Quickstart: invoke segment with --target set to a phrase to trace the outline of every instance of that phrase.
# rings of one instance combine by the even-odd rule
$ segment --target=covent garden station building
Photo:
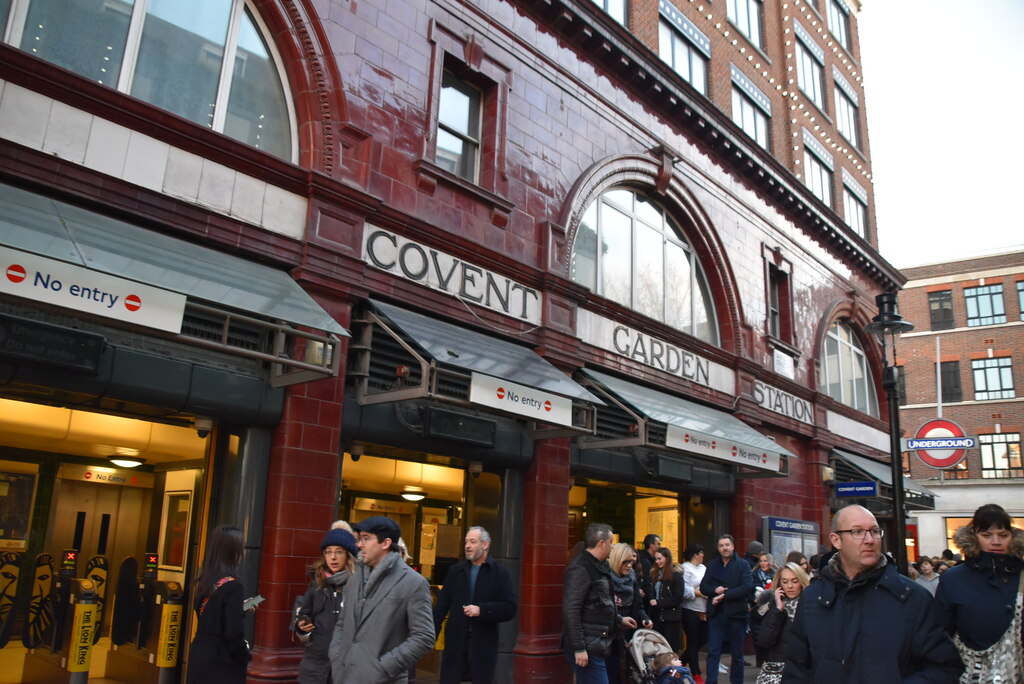
[[[160,582],[182,587],[186,606],[210,530],[220,523],[239,526],[247,543],[239,579],[267,601],[249,619],[252,682],[293,678],[303,651],[288,631],[290,611],[330,523],[384,514],[398,521],[414,567],[437,588],[460,555],[466,528],[481,524],[492,533],[491,554],[512,571],[520,607],[516,619],[503,626],[500,672],[513,681],[564,681],[566,664],[559,652],[561,580],[568,553],[590,522],[609,522],[622,542],[656,532],[676,554],[694,541],[712,548],[718,532],[812,555],[826,539],[835,480],[885,479],[889,427],[880,415],[882,350],[865,332],[878,293],[898,290],[903,278],[878,255],[873,230],[860,235],[794,171],[795,148],[828,154],[777,92],[769,146],[758,143],[717,103],[669,68],[649,41],[583,0],[401,3],[339,0],[4,0],[0,5],[0,538],[3,564],[1,654],[19,667],[46,626],[47,574],[98,578],[105,602],[89,674],[109,677],[125,646],[117,619],[121,584]],[[836,152],[834,184],[870,198],[869,168]],[[732,66],[710,89],[769,93],[768,78]],[[661,15],[717,39],[723,31],[680,1],[689,19],[663,5]],[[176,667],[185,670],[194,615],[187,609]],[[884,497],[868,500],[884,525],[893,523]],[[715,42],[711,65],[739,59]],[[419,669],[437,672],[435,653]]]

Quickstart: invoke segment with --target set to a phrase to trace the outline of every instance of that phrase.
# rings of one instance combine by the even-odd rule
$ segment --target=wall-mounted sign
[[[62,464],[58,472],[58,477],[62,479],[90,482],[103,485],[128,486],[150,488],[154,485],[154,475],[151,473],[97,466],[89,466],[73,464]]]
[[[878,483],[874,481],[864,481],[862,482],[850,482],[836,483],[835,488],[835,495],[838,497],[857,497],[878,496]]]
[[[536,325],[541,323],[541,295],[538,290],[516,282],[504,276],[433,248],[413,241],[385,229],[366,224],[363,235],[362,259],[368,265],[463,300]]]
[[[90,372],[95,372],[106,341],[102,336],[22,318],[0,314],[0,356],[42,363],[65,368]]]
[[[577,333],[584,342],[648,366],[731,395],[735,393],[735,375],[732,370],[669,342],[651,336],[584,309],[577,309]]]
[[[667,428],[666,443],[668,447],[702,455],[742,466],[775,472],[780,471],[780,453],[758,449],[723,438],[704,434],[677,425],[669,424]]]
[[[754,381],[754,397],[758,404],[764,408],[808,424],[814,424],[813,406],[810,402],[760,381]]]
[[[961,426],[952,421],[940,418],[928,421],[918,429],[914,438],[903,439],[903,451],[917,451],[920,460],[930,467],[938,469],[946,469],[954,467],[962,461],[966,454],[966,450],[976,446],[976,439],[968,436]]]
[[[470,402],[527,417],[542,422],[566,426],[572,426],[572,401],[567,398],[498,378],[474,372],[471,379],[470,392]]]
[[[5,272],[0,278],[0,292],[35,301],[133,324],[178,333],[181,329],[186,297],[178,293],[172,292],[75,265],[0,246],[0,268]]]

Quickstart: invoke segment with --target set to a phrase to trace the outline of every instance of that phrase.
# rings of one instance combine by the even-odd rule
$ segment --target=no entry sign
[[[972,437],[968,437],[963,429],[955,422],[941,418],[928,421],[919,428],[914,438],[904,439],[904,450],[916,450],[920,459],[928,466],[938,469],[952,468],[962,461],[967,449],[976,447],[976,440]]]

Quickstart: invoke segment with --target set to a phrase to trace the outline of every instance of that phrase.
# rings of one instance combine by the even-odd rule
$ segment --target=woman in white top
[[[707,568],[703,565],[704,549],[702,545],[694,543],[687,546],[683,554],[684,598],[682,604],[682,620],[685,639],[685,647],[683,663],[688,666],[696,682],[703,684],[698,656],[700,648],[707,642],[706,597],[700,593],[700,584]]]

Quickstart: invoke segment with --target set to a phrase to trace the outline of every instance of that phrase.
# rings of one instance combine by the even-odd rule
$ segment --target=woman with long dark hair
[[[703,565],[704,555],[704,547],[698,543],[691,543],[686,548],[683,555],[684,600],[681,605],[682,611],[682,624],[685,637],[685,656],[681,661],[688,666],[695,681],[699,684],[703,684],[699,662],[699,650],[707,642],[708,630],[706,611],[707,597],[700,592],[700,584],[707,568]]]
[[[653,595],[649,601],[655,630],[665,637],[673,651],[678,652],[680,647],[682,615],[681,606],[684,594],[683,573],[674,570],[671,551],[663,546],[654,552],[654,563],[651,568],[650,579]]]
[[[235,527],[222,525],[214,529],[208,539],[205,557],[196,582],[194,608],[197,615],[197,631],[189,652],[187,683],[192,684],[244,684],[246,677],[246,667],[251,656],[244,635],[243,585],[234,576],[243,556],[244,547],[242,531]]]
[[[1013,526],[1013,520],[1001,506],[987,503],[976,510],[970,523],[954,532],[953,540],[964,556],[964,561],[947,570],[938,584],[935,598],[943,615],[948,633],[952,636],[966,668],[959,681],[964,684],[980,684],[984,682],[1024,682],[1024,644],[1022,640],[1024,595],[1024,531]]]

